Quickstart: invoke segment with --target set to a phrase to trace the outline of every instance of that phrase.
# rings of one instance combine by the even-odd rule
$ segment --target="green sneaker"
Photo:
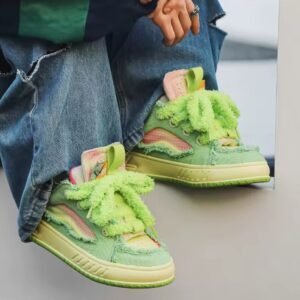
[[[153,189],[153,180],[145,175],[124,170],[125,152],[122,144],[113,144],[107,147],[95,149],[83,153],[81,166],[70,170],[70,179],[59,183],[52,193],[50,201],[43,219],[31,237],[32,241],[45,248],[83,275],[92,280],[109,285],[132,288],[145,288],[165,286],[174,280],[174,264],[164,245],[157,239],[154,227],[154,217],[139,196]]]
[[[198,90],[202,80],[203,70],[199,69],[191,69],[186,77],[188,94],[171,100],[165,96],[158,100],[144,127],[144,138],[127,157],[127,170],[141,172],[159,180],[175,182],[195,187],[215,187],[235,185],[242,185],[261,182],[266,182],[270,180],[269,175],[270,171],[267,162],[259,152],[258,148],[246,146],[241,143],[238,131],[238,124],[239,110],[231,99],[223,93],[216,91]],[[180,86],[179,92],[168,93],[171,95],[178,95],[184,88],[179,84],[177,77],[176,87]],[[195,79],[199,82],[188,82]]]

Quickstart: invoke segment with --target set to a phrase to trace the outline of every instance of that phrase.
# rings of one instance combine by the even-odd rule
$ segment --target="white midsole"
[[[39,224],[38,228],[32,236],[33,240],[43,245],[52,252],[68,262],[71,265],[80,269],[80,271],[93,278],[96,280],[100,278],[104,280],[132,284],[151,284],[171,280],[174,276],[174,265],[173,261],[165,265],[152,267],[145,267],[126,265],[113,263],[96,258],[75,244],[45,221],[43,221]]]
[[[200,165],[202,166],[185,164],[166,160],[134,152],[128,154],[126,166],[127,170],[140,172],[155,177],[168,178],[197,183],[201,182],[206,183],[224,182],[234,180],[239,180],[255,178],[268,178],[270,172],[268,164],[264,161],[260,162],[235,164],[221,165]]]

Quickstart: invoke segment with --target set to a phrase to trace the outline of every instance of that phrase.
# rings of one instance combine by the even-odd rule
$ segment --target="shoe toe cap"
[[[233,148],[226,147],[222,147],[213,151],[212,159],[212,163],[217,164],[231,164],[254,163],[266,163],[265,159],[262,155],[257,148],[244,146],[239,146],[241,147],[231,147]]]
[[[123,244],[116,247],[113,258],[113,262],[128,265],[138,266],[145,267],[154,267],[164,265],[170,263],[172,259],[169,253],[164,246],[160,246],[157,248],[148,248],[150,249],[144,248],[139,248],[131,247],[125,244]]]

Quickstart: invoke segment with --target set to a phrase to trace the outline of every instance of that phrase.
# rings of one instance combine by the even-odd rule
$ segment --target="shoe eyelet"
[[[190,133],[185,130],[183,130],[183,134],[186,136],[190,136]]]
[[[178,126],[173,122],[172,121],[171,119],[169,122],[170,127],[174,128]]]
[[[104,229],[102,229],[102,235],[106,237],[108,236],[107,231]]]
[[[201,140],[200,142],[199,136],[197,139],[196,137],[196,142],[198,145],[202,145]]]

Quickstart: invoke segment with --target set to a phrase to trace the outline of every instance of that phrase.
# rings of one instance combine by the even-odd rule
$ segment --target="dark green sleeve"
[[[0,0],[0,35],[5,36],[15,36],[45,39],[56,43],[60,43],[84,41],[94,40],[105,36],[111,33],[128,28],[139,18],[150,13],[155,8],[157,0],[153,0],[151,4],[146,5],[141,5],[138,0],[43,0],[9,0],[11,1]]]

